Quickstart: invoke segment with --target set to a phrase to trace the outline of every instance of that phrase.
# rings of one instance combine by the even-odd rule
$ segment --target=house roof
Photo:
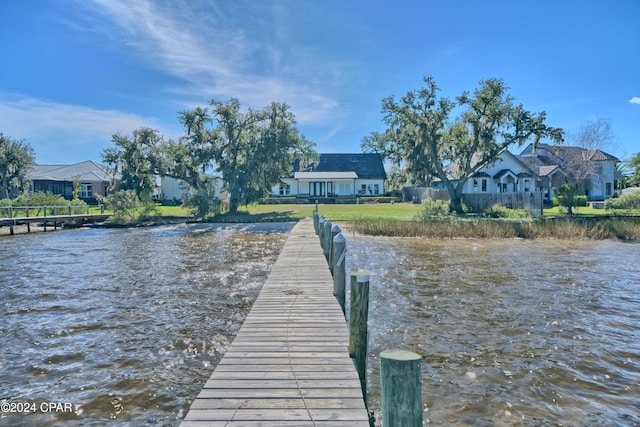
[[[598,149],[587,149],[576,146],[566,146],[554,145],[543,143],[537,145],[536,151],[533,147],[532,143],[523,150],[522,154],[529,154],[536,155],[539,151],[543,156],[547,153],[553,156],[555,156],[568,163],[579,163],[587,161],[610,161],[619,162],[620,160],[616,157]],[[558,163],[556,159],[556,164]]]
[[[36,165],[29,176],[31,180],[38,180],[59,181],[72,182],[74,177],[79,177],[80,182],[110,182],[113,178],[113,171],[106,166],[90,160],[70,165]]]
[[[512,170],[508,169],[503,169],[501,170],[492,177],[495,179],[499,179],[503,177],[503,176],[510,175],[514,177],[518,177],[517,176]]]
[[[313,172],[354,172],[359,179],[387,179],[381,155],[377,153],[364,153],[352,154],[336,153],[334,154],[320,154],[320,161]]]
[[[540,177],[544,177],[552,175],[557,172],[559,172],[565,175],[566,175],[558,165],[551,165],[547,166],[540,166],[539,169],[539,175]]]
[[[354,172],[295,172],[293,177],[296,179],[355,179],[359,176]]]

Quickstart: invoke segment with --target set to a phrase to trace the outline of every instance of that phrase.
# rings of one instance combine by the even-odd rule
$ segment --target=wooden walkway
[[[364,405],[359,379],[348,353],[348,329],[341,309],[333,294],[333,282],[310,218],[301,221],[293,228],[256,301],[233,342],[189,410],[181,427],[202,426],[323,426],[332,427],[369,426],[368,415]]]

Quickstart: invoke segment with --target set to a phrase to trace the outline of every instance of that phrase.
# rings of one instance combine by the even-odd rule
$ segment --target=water
[[[640,244],[614,241],[434,240],[353,237],[349,238],[348,268],[372,271],[369,322],[369,404],[380,421],[379,353],[396,347],[421,354],[425,425],[509,426],[514,425],[629,426],[640,425],[640,250]]]
[[[640,426],[640,244],[611,241],[436,240],[372,238],[348,236],[348,269],[361,268],[372,271],[370,312],[369,403],[379,421],[379,352],[396,347],[421,354],[426,425],[509,426],[513,425]],[[124,230],[94,229],[0,237],[0,402],[37,404],[33,414],[0,413],[0,425],[139,426],[177,425],[237,332],[278,254],[292,224],[259,226],[183,225]]]
[[[0,418],[0,425],[15,426],[50,425],[89,426],[118,425],[174,425],[178,423],[222,356],[244,319],[279,252],[292,224],[267,224],[259,226],[176,225],[144,229],[97,229],[40,233],[0,238],[0,402],[4,403]],[[28,413],[5,412],[6,408]]]

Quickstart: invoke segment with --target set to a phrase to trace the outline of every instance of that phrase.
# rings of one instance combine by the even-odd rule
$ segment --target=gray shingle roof
[[[367,153],[349,154],[338,153],[334,154],[320,154],[320,160],[314,172],[355,172],[360,179],[386,179],[386,174],[381,155],[377,153]]]
[[[70,165],[36,165],[29,176],[31,180],[67,181],[71,182],[74,176],[78,176],[81,182],[110,182],[113,177],[112,171],[106,166],[90,160]]]

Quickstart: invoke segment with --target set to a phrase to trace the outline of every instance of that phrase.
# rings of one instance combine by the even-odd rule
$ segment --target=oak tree
[[[424,77],[425,86],[417,90],[411,91],[397,101],[392,95],[382,100],[382,109],[385,124],[389,127],[384,133],[375,133],[364,139],[362,146],[365,151],[379,152],[406,168],[407,174],[416,181],[428,182],[433,177],[439,178],[449,193],[452,210],[462,211],[461,198],[464,185],[474,173],[497,160],[501,152],[512,145],[521,145],[532,138],[536,145],[541,138],[550,138],[558,142],[563,140],[563,130],[545,125],[546,114],[542,112],[536,114],[525,110],[522,104],[516,104],[508,92],[508,88],[502,79],[489,79],[481,81],[474,93],[464,92],[453,101],[447,98],[438,98],[439,89],[432,77]],[[456,108],[464,109],[458,118],[451,117]],[[455,165],[456,177],[450,174]]]

